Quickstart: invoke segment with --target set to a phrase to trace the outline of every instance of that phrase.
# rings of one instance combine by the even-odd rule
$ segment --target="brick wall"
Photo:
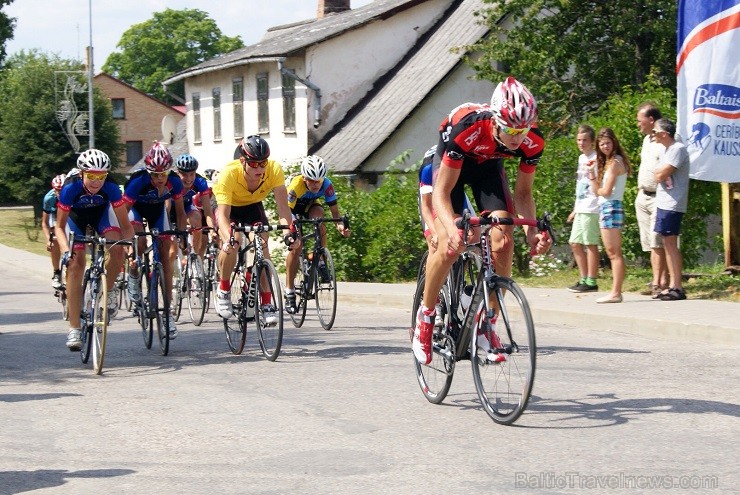
[[[164,117],[169,114],[178,122],[184,118],[183,114],[162,102],[105,73],[100,73],[94,77],[94,83],[101,93],[110,99],[125,99],[125,119],[114,119],[118,126],[121,140],[124,144],[130,141],[141,141],[144,155],[154,140],[162,140],[161,122]],[[126,152],[118,160],[119,168],[126,168]]]

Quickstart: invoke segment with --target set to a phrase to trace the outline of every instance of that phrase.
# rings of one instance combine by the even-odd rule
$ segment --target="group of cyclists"
[[[286,184],[282,166],[270,157],[270,147],[264,138],[256,135],[245,137],[238,146],[238,158],[224,166],[211,188],[206,178],[197,173],[198,162],[192,155],[183,155],[174,160],[167,147],[156,142],[144,157],[145,168],[134,173],[122,190],[108,177],[112,163],[106,153],[92,148],[80,154],[77,163],[78,174],[54,177],[49,195],[58,196],[55,229],[57,247],[49,233],[52,219],[44,220],[54,271],[53,285],[60,284],[58,259],[67,264],[67,285],[70,322],[67,346],[74,351],[80,347],[80,298],[85,257],[75,255],[84,245],[68,243],[68,234],[83,235],[88,226],[107,239],[133,238],[134,232],[143,232],[145,220],[149,227],[163,230],[192,228],[192,246],[186,245],[186,239],[161,238],[167,291],[172,294],[172,275],[178,247],[193,250],[202,258],[206,243],[198,228],[206,225],[216,229],[220,247],[217,264],[220,278],[215,300],[216,311],[221,318],[231,318],[230,275],[235,266],[239,240],[230,229],[231,224],[269,223],[263,202],[272,192],[280,224],[291,226],[284,240],[289,249],[286,263],[285,308],[290,314],[297,309],[294,282],[301,242],[292,221],[298,217],[314,218],[323,216],[325,204],[334,219],[341,218],[336,196],[323,159],[310,155],[302,160],[301,173]],[[466,208],[501,217],[536,217],[532,191],[535,171],[544,149],[544,139],[537,126],[537,105],[531,92],[517,79],[510,76],[496,86],[489,104],[465,103],[452,110],[439,127],[439,143],[425,157],[420,190],[420,213],[429,248],[423,300],[411,336],[413,354],[423,365],[431,362],[436,298],[452,266],[465,247],[463,232],[454,224]],[[506,277],[511,274],[513,253],[512,226],[501,226],[490,235],[495,270]],[[525,227],[527,242],[536,254],[546,253],[552,241],[533,227]],[[126,256],[123,246],[113,246],[105,268],[118,274]],[[520,162],[512,195],[502,160],[517,157]],[[495,331],[478,337],[478,345],[491,350],[499,347]],[[115,316],[118,302],[112,286],[116,277],[109,277],[108,314]],[[268,292],[261,292],[260,302],[267,315],[276,310]],[[137,300],[139,283],[128,283],[130,299]],[[344,237],[351,234],[341,221],[335,225]],[[174,320],[170,319],[170,339],[178,335]],[[502,355],[493,355],[490,360],[497,362],[507,359]],[[472,202],[467,200],[464,187],[470,186]],[[44,213],[54,214],[44,198]],[[131,278],[138,276],[132,263]],[[490,323],[495,330],[496,318],[494,314]]]
[[[218,266],[220,278],[215,304],[218,315],[227,319],[232,316],[230,293],[230,275],[235,265],[239,234],[232,234],[231,224],[269,223],[263,202],[271,192],[275,199],[280,223],[291,227],[284,240],[289,250],[286,286],[286,311],[296,312],[295,291],[291,289],[302,242],[292,222],[296,217],[316,218],[324,215],[321,198],[325,199],[335,219],[341,218],[333,185],[327,174],[327,166],[319,156],[308,156],[302,161],[301,172],[286,186],[284,173],[279,163],[270,159],[270,146],[261,136],[245,137],[238,146],[239,158],[225,166],[212,187],[206,177],[197,173],[199,162],[192,156],[184,153],[175,160],[165,145],[156,141],[144,157],[144,167],[134,172],[122,188],[110,178],[111,160],[102,150],[90,149],[79,155],[76,168],[68,174],[54,177],[51,189],[43,201],[43,228],[52,258],[53,271],[52,285],[56,289],[66,286],[69,315],[68,349],[77,352],[82,344],[80,322],[82,283],[85,266],[84,245],[73,240],[85,236],[88,227],[108,240],[131,239],[147,227],[163,232],[176,230],[184,235],[158,235],[167,294],[172,294],[174,265],[179,250],[196,252],[200,264],[208,244],[200,227],[207,226],[216,231],[220,244]],[[105,271],[119,274],[125,261],[129,263],[128,297],[135,302],[141,299],[138,266],[131,250],[121,245],[111,245]],[[108,316],[114,318],[118,310],[118,297],[114,286],[116,277],[108,277]],[[261,295],[268,322],[277,309],[264,291]],[[177,328],[173,318],[169,318],[169,339],[177,338]],[[138,236],[139,251],[146,249],[146,237]],[[349,236],[351,231],[342,224],[337,224],[342,235]],[[66,280],[61,280],[61,266],[67,266]],[[209,169],[210,177],[215,177],[214,169]],[[269,247],[264,254],[269,258]]]

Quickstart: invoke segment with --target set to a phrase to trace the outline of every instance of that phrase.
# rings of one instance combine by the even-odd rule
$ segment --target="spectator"
[[[602,239],[611,263],[613,281],[611,291],[607,296],[597,299],[596,303],[622,303],[622,286],[625,275],[625,264],[621,246],[621,230],[623,226],[624,212],[622,200],[626,184],[626,180],[630,172],[629,162],[613,130],[609,128],[602,128],[597,137],[597,157],[596,164],[589,167],[590,177],[596,177],[590,181],[594,190],[599,197],[600,213],[599,217]],[[592,168],[598,166],[598,173]]]
[[[576,183],[576,198],[573,211],[569,214],[567,221],[573,225],[569,241],[580,275],[579,281],[568,289],[573,292],[590,292],[599,290],[596,282],[599,265],[599,211],[598,198],[591,185],[591,179],[588,175],[589,165],[593,166],[596,161],[596,153],[594,149],[595,133],[594,129],[587,125],[582,125],[578,128],[577,137],[577,145],[581,153],[578,159],[578,163]],[[598,173],[597,167],[592,167],[593,173]]]
[[[654,231],[656,215],[655,199],[657,184],[654,173],[659,164],[659,160],[664,148],[656,141],[652,131],[655,122],[661,118],[661,112],[651,103],[644,103],[638,108],[637,117],[637,125],[644,138],[640,153],[640,163],[637,180],[638,184],[638,191],[635,201],[636,216],[640,235],[641,248],[645,252],[650,252],[650,259],[652,270],[652,279],[640,294],[656,296],[664,289],[668,288],[668,276],[665,251],[662,237]]]
[[[684,145],[675,139],[675,124],[667,118],[661,118],[656,123],[652,131],[656,141],[666,149],[660,159],[660,164],[653,174],[658,184],[655,201],[657,212],[654,230],[663,237],[665,253],[670,275],[670,288],[661,292],[659,298],[665,301],[683,300],[687,298],[682,285],[682,259],[678,244],[678,239],[682,219],[687,209],[689,186],[689,155]]]

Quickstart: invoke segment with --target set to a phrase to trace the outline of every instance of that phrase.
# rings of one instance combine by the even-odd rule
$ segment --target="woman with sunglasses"
[[[544,138],[535,125],[537,118],[537,107],[534,98],[528,89],[513,77],[509,77],[495,87],[490,105],[466,103],[452,110],[439,126],[440,137],[433,163],[433,184],[432,201],[435,218],[435,228],[438,238],[438,248],[427,260],[424,299],[418,313],[412,343],[415,356],[421,362],[427,364],[431,361],[432,334],[435,320],[435,300],[447,274],[465,245],[454,222],[462,214],[464,207],[464,187],[469,184],[477,211],[489,211],[500,217],[520,216],[534,219],[536,213],[532,190],[535,169],[544,149]],[[506,276],[511,274],[513,254],[512,226],[503,226],[492,232],[491,241],[496,272]],[[502,159],[518,157],[520,162],[513,198],[510,191]],[[529,244],[540,254],[549,250],[550,241],[537,233],[535,228],[524,227]]]
[[[177,228],[185,231],[187,219],[183,201],[184,188],[180,177],[170,169],[173,162],[172,156],[165,146],[156,141],[144,157],[145,168],[134,173],[126,184],[124,194],[124,200],[129,210],[129,217],[136,233],[144,232],[144,223],[146,219],[149,229],[172,230],[171,224],[167,213],[166,202],[171,199],[174,205]],[[172,293],[172,281],[176,251],[175,240],[170,236],[160,236],[160,252],[162,256],[165,283],[168,295]],[[128,284],[130,299],[137,302],[140,298],[138,279],[139,275],[136,265],[132,262],[130,276],[133,282]],[[170,317],[169,322],[170,329],[169,336],[170,340],[176,339],[177,329],[174,320]],[[140,252],[146,248],[146,238],[141,236],[138,240]]]
[[[218,232],[222,242],[218,260],[219,273],[221,277],[216,300],[216,310],[221,318],[229,318],[232,314],[232,307],[230,297],[230,276],[236,264],[236,253],[238,249],[238,243],[233,247],[230,243],[231,231],[229,227],[232,222],[244,224],[269,223],[262,202],[271,192],[274,196],[281,225],[292,225],[292,221],[283,169],[277,161],[269,160],[270,150],[268,143],[259,136],[253,135],[243,139],[238,148],[239,158],[227,164],[218,175],[218,182],[212,187],[217,202],[216,215]],[[270,299],[271,292],[263,292],[259,303],[264,306],[263,311],[266,315],[266,323],[271,324],[277,322],[276,307]],[[265,249],[264,256],[269,259],[269,249]],[[267,234],[263,233],[263,238],[267,241]]]
[[[64,254],[63,260],[67,262],[67,302],[69,310],[69,331],[66,345],[72,351],[78,351],[82,345],[80,315],[81,311],[82,283],[85,266],[84,244],[68,245],[68,234],[72,233],[78,236],[85,236],[88,226],[109,240],[129,239],[133,237],[133,229],[130,223],[120,190],[117,184],[107,177],[110,170],[110,161],[107,154],[97,149],[89,149],[78,156],[77,165],[80,173],[70,177],[59,193],[57,216],[55,227],[55,234],[61,250]],[[111,246],[106,264],[106,272],[116,274],[120,272],[124,258],[124,249],[122,245]],[[107,278],[108,288],[108,316],[112,320],[118,311],[117,298],[114,288],[116,277],[111,275]]]

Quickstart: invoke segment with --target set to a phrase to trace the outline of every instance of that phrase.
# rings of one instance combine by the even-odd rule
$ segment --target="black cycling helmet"
[[[254,161],[258,162],[266,160],[270,155],[270,149],[268,144],[262,137],[255,135],[250,135],[252,136],[245,137],[240,144],[239,149],[241,156],[245,157],[247,161]]]
[[[189,172],[197,170],[198,166],[198,161],[192,155],[188,154],[182,154],[176,161],[176,166],[179,171],[184,172]]]

